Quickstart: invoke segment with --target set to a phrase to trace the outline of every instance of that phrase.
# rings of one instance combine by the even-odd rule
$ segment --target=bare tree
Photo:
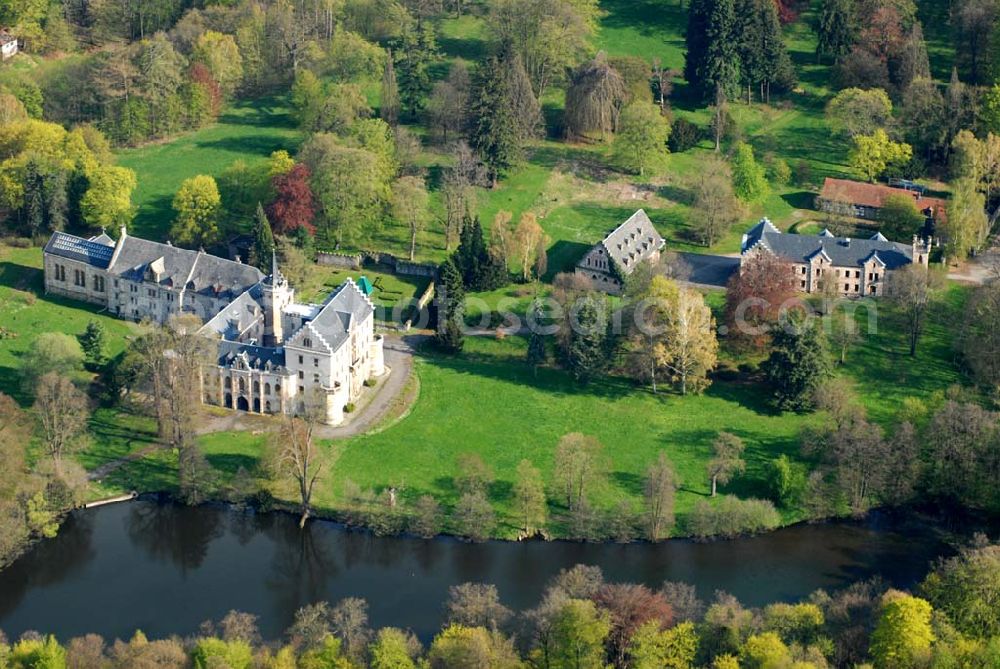
[[[463,220],[472,216],[475,207],[476,187],[482,185],[486,179],[486,169],[482,163],[466,142],[462,141],[455,144],[452,150],[453,165],[444,171],[441,190],[446,212],[445,229],[446,251],[451,249],[461,233]]]
[[[289,415],[284,421],[274,440],[274,450],[272,456],[272,468],[275,473],[292,478],[298,487],[301,511],[300,528],[304,527],[310,513],[312,496],[316,482],[323,468],[314,441],[315,420],[312,416],[298,417]]]
[[[692,227],[694,233],[705,246],[712,246],[728,233],[731,228],[741,217],[743,206],[733,193],[731,172],[727,163],[720,159],[712,159],[705,162],[693,186]]]
[[[569,509],[575,509],[583,503],[594,484],[603,477],[604,469],[602,458],[603,446],[596,438],[578,433],[570,433],[561,438],[556,450],[554,468],[554,477],[563,494]]]
[[[709,462],[707,466],[712,488],[711,495],[716,496],[718,483],[727,484],[733,476],[744,471],[746,466],[745,462],[741,457],[745,448],[743,441],[735,435],[727,432],[720,432],[713,444],[713,452],[714,456]]]
[[[669,532],[669,528],[674,522],[674,501],[679,482],[672,465],[665,452],[660,451],[656,461],[647,469],[644,487],[644,496],[646,511],[648,534],[648,538],[654,542],[664,538]]]
[[[931,306],[937,290],[941,284],[941,277],[936,273],[918,264],[912,264],[887,274],[886,278],[887,294],[890,301],[897,309],[908,338],[910,355],[915,356],[918,343],[924,329],[927,313]]]
[[[519,464],[516,471],[516,478],[513,491],[516,511],[523,532],[529,536],[535,534],[546,524],[546,499],[541,472],[528,460],[524,459]]]
[[[463,583],[449,588],[448,601],[446,605],[448,622],[469,627],[484,627],[495,631],[500,629],[512,616],[512,611],[501,603],[496,586],[491,584],[475,583]]]
[[[90,414],[88,398],[82,391],[78,390],[70,380],[51,371],[40,378],[36,392],[35,410],[42,428],[46,453],[52,459],[56,474],[63,475],[63,458],[69,455],[82,446]]]
[[[363,598],[349,597],[340,601],[330,612],[330,622],[333,633],[343,641],[345,654],[356,662],[361,662],[364,656],[365,649],[372,636],[372,631],[368,624],[368,604]]]

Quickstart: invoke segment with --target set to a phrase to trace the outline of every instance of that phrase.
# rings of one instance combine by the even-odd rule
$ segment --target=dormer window
[[[306,337],[303,341],[303,345],[306,347],[310,347],[312,346],[312,342],[310,338]]]

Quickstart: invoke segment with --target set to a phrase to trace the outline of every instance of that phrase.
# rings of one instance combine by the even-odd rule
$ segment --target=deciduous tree
[[[680,485],[680,481],[666,453],[661,451],[658,456],[656,461],[648,467],[646,472],[643,491],[646,510],[647,538],[652,541],[659,541],[668,535],[674,523],[674,502],[677,489]]]
[[[746,470],[746,464],[742,457],[745,447],[743,440],[730,432],[720,432],[713,444],[713,457],[707,464],[708,473],[711,483],[711,496],[716,497],[718,483],[728,484],[734,476],[741,474]]]
[[[45,452],[52,460],[56,474],[61,476],[63,472],[63,460],[84,445],[84,439],[90,414],[89,402],[86,394],[76,388],[70,379],[50,371],[39,378],[35,393],[36,397],[34,408],[42,429]]]
[[[670,124],[656,105],[643,101],[636,101],[625,108],[620,117],[619,128],[614,140],[613,151],[617,163],[625,169],[644,175],[646,170],[660,165],[668,151],[667,144],[670,133]]]
[[[183,181],[174,198],[172,206],[175,213],[175,220],[171,229],[171,237],[176,243],[186,246],[208,246],[216,242],[219,234],[218,221],[221,199],[214,177],[205,175],[198,175]]]

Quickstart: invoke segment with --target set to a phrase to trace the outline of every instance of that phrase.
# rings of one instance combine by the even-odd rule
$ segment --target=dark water
[[[504,602],[516,610],[534,606],[546,581],[561,569],[580,563],[599,565],[609,580],[642,582],[655,587],[666,579],[694,583],[703,598],[725,589],[750,605],[801,598],[818,588],[832,589],[878,574],[900,588],[920,581],[934,557],[952,552],[938,531],[927,525],[878,517],[863,524],[841,523],[793,527],[759,537],[711,543],[672,541],[656,545],[591,545],[561,542],[468,544],[446,539],[378,538],[317,520],[300,533],[296,518],[281,514],[253,515],[216,507],[186,508],[143,500],[75,513],[54,539],[42,543],[0,575],[0,628],[13,638],[30,629],[52,632],[63,639],[89,632],[125,639],[138,627],[151,636],[193,633],[205,619],[219,619],[231,608],[257,614],[265,638],[278,638],[302,604],[357,595],[368,600],[372,625],[409,628],[426,640],[439,628],[448,586],[469,580],[496,583]]]

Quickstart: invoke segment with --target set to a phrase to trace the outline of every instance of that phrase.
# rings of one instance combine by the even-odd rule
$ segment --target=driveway
[[[968,261],[955,271],[949,272],[948,278],[957,281],[979,285],[1000,277],[1000,247],[993,247]]]
[[[739,256],[714,255],[693,253],[678,253],[679,258],[686,266],[680,269],[677,277],[692,284],[713,287],[725,287],[733,273],[738,269],[740,262]]]

